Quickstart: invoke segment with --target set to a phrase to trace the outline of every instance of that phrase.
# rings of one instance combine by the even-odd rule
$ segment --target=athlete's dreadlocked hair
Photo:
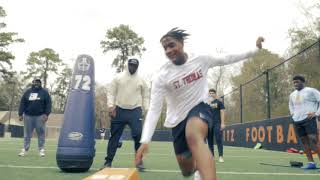
[[[185,30],[179,29],[177,28],[179,27],[176,27],[172,29],[163,36],[162,37],[160,40],[160,42],[161,42],[163,38],[167,37],[171,37],[179,41],[184,42],[185,39],[187,39],[187,37],[191,34],[185,33]]]

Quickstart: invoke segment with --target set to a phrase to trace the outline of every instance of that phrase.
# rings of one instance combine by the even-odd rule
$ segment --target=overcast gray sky
[[[140,74],[151,75],[159,66],[167,61],[164,55],[163,50],[159,42],[160,37],[173,27],[179,27],[188,31],[192,35],[186,43],[186,49],[193,52],[215,54],[216,49],[223,49],[225,53],[239,52],[254,48],[256,38],[263,35],[266,40],[264,47],[275,53],[282,55],[289,46],[288,29],[297,24],[302,15],[298,10],[296,0],[190,0],[117,0],[113,1],[109,0],[0,0],[0,4],[8,12],[4,22],[8,24],[6,31],[18,32],[20,37],[25,39],[26,43],[14,45],[10,49],[17,56],[13,67],[19,70],[23,69],[27,58],[30,52],[50,48],[54,49],[64,61],[69,63],[73,67],[71,59],[75,59],[80,54],[89,54],[94,58],[96,65],[96,81],[103,84],[111,81],[114,71],[110,69],[113,57],[112,53],[103,54],[99,43],[104,37],[107,30],[121,24],[129,25],[133,31],[144,38],[147,50],[141,58]]]

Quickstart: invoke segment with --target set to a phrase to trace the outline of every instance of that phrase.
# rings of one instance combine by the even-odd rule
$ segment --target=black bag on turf
[[[303,163],[298,161],[290,161],[291,168],[292,167],[296,167],[301,168],[303,165]]]
[[[94,63],[93,58],[87,55],[80,55],[76,60],[70,86],[70,91],[67,100],[64,113],[64,121],[60,133],[56,155],[57,164],[60,169],[67,172],[83,172],[89,170],[92,164],[95,153],[95,138],[94,103],[94,90],[95,86],[94,73]]]

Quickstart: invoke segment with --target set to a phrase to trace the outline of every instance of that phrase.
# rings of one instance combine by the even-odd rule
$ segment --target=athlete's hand
[[[260,49],[262,49],[262,42],[264,42],[264,38],[262,37],[258,37],[257,41],[256,42],[256,47]]]
[[[113,118],[116,116],[116,110],[114,106],[108,108],[109,115],[112,119]]]
[[[148,109],[142,109],[142,113],[145,117],[146,116]]]
[[[315,112],[309,112],[308,114],[307,112],[308,118],[308,119],[312,119],[312,118],[316,117]]]
[[[42,118],[44,124],[45,123],[46,123],[48,119],[48,116],[47,115],[43,115],[43,120]]]
[[[139,165],[142,160],[144,154],[148,153],[149,148],[148,144],[141,144],[136,154],[135,161],[135,165]]]

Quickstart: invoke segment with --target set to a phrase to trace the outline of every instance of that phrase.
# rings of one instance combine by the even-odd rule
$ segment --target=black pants
[[[223,150],[222,137],[221,124],[219,123],[214,123],[212,128],[209,128],[208,135],[208,144],[209,148],[214,156],[214,136],[218,149],[219,156],[223,156]]]
[[[134,144],[135,152],[137,151],[140,146],[140,141],[142,130],[142,122],[141,118],[142,114],[142,109],[139,107],[131,110],[127,109],[123,109],[119,107],[116,107],[116,117],[112,118],[111,121],[111,135],[108,142],[107,151],[107,156],[105,157],[105,161],[112,162],[117,150],[118,143],[121,136],[126,125],[130,127],[133,140],[134,140]]]

